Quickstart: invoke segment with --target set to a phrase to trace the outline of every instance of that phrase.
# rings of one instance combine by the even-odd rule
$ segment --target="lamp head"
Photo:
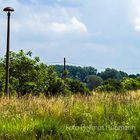
[[[5,12],[14,12],[14,9],[11,7],[6,7],[2,10]]]

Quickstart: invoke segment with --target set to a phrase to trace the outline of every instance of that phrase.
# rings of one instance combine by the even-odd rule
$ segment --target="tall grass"
[[[110,140],[125,139],[129,140],[133,140],[140,139],[140,92],[133,92],[126,94],[118,94],[116,95],[112,93],[108,94],[109,93],[99,94],[95,93],[94,95],[90,96],[85,96],[77,95],[53,97],[48,98],[42,97],[33,97],[25,98],[18,99],[14,97],[10,99],[4,97],[0,98],[0,140],[20,140],[25,139],[23,140],[50,139],[57,139],[59,140],[66,139],[84,140],[82,139]]]

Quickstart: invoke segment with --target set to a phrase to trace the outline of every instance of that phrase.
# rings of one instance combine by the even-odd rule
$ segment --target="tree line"
[[[101,72],[97,72],[97,69],[93,68],[95,67],[88,66],[90,67],[71,66],[67,65],[66,68],[68,72],[67,73],[67,77],[79,80],[85,84],[91,91],[93,90],[107,92],[113,91],[114,92],[124,92],[130,90],[136,90],[140,89],[140,74],[128,74],[125,72],[116,70],[116,69],[111,68],[107,68],[103,71]],[[53,66],[59,77],[62,77],[63,75],[63,65],[53,65]]]
[[[63,79],[59,77],[52,66],[48,66],[40,61],[39,57],[33,57],[32,52],[30,51],[25,53],[22,49],[18,52],[10,52],[10,76],[9,85],[10,93],[13,94],[20,96],[21,95],[28,95],[26,94],[38,95],[43,94],[47,96],[50,95],[66,94],[75,93],[90,94],[90,92],[86,86],[81,82],[75,79],[69,78]],[[0,61],[0,90],[1,96],[5,91],[5,58],[1,58]]]
[[[97,72],[97,69],[94,68],[89,66],[89,67],[66,66],[66,70],[65,71],[63,65],[55,65],[49,66],[46,64],[41,62],[39,58],[40,57],[33,57],[32,53],[31,51],[25,52],[22,50],[18,51],[20,52],[10,52],[10,81],[9,85],[10,93],[16,95],[20,96],[21,95],[29,95],[27,94],[38,95],[43,94],[46,96],[63,94],[63,95],[75,93],[87,94],[91,94],[91,91],[95,90],[96,91],[111,92],[109,91],[118,92],[124,92],[130,90],[135,90],[140,89],[140,79],[139,74],[135,75],[129,75],[126,73],[122,71],[118,71],[114,69],[108,68],[101,72]],[[0,61],[0,95],[1,95],[6,92],[5,91],[5,58],[1,58]]]

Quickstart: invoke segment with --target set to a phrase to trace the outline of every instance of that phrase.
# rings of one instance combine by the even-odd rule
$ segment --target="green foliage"
[[[90,94],[90,92],[88,88],[81,82],[77,80],[70,79],[66,79],[66,81],[65,81],[69,89],[72,93],[77,93],[86,94]]]
[[[99,76],[94,75],[90,75],[86,77],[86,83],[88,84],[86,84],[89,89],[91,90],[95,89],[103,83],[102,77],[101,79]]]
[[[5,73],[4,64],[3,65],[2,60],[0,60],[0,92],[3,92],[4,90],[4,88],[5,84],[4,86],[5,79],[4,81],[5,77]]]
[[[124,78],[122,77],[126,77],[129,76],[125,73],[121,71],[120,72],[114,69],[106,68],[108,69],[104,69],[106,70],[102,72],[97,75],[99,76],[104,80],[113,79],[120,80]]]
[[[97,91],[110,92],[110,91],[117,92],[124,92],[134,90],[139,90],[140,88],[140,77],[138,77],[134,79],[132,78],[125,78],[122,80],[118,80],[110,79],[103,82],[103,84],[96,89]]]
[[[105,81],[110,79],[117,80],[122,80],[124,78],[129,78],[129,75],[126,73],[122,71],[116,71],[118,70],[108,68],[104,71],[100,73],[97,73],[97,70],[95,68],[91,67],[82,67],[70,66],[66,66],[67,70],[70,73],[68,74],[63,71],[63,66],[61,65],[55,65],[53,66],[59,77],[63,77],[63,75],[67,75],[68,78],[70,78],[74,79],[79,80],[87,85],[87,87],[91,90],[95,89],[103,83],[103,79]],[[109,90],[109,89],[115,91],[113,90],[117,88],[114,88],[109,85],[108,84],[106,88]],[[104,87],[104,85],[102,88],[100,86],[100,90],[101,89],[105,88]],[[120,90],[119,88],[118,91]]]
[[[64,70],[62,73],[62,78],[66,78],[69,73],[68,70]]]
[[[48,80],[49,84],[48,90],[46,90],[46,93],[50,95],[61,94],[68,94],[65,92],[68,92],[67,86],[65,85],[64,80],[63,81],[60,77],[59,79],[51,66],[48,71],[49,79],[48,78],[49,82]]]
[[[66,68],[68,72],[68,78],[70,78],[82,81],[83,82],[85,82],[85,79],[87,75],[96,75],[97,73],[97,69],[96,69],[92,67],[83,67],[77,66],[79,67],[73,66],[71,66],[67,65]],[[64,66],[62,65],[53,65],[53,66],[59,77],[62,77],[63,69]]]
[[[40,62],[40,61],[39,57],[32,57],[32,52],[30,51],[26,53],[22,50],[17,53],[13,52],[10,52],[10,83],[9,87],[12,94],[24,95],[29,94],[36,95],[40,95],[41,93],[47,95],[51,95],[66,94],[71,92],[85,94],[89,93],[89,90],[84,86],[86,85],[91,90],[95,89],[99,91],[111,91],[120,92],[130,90],[135,90],[140,89],[140,78],[138,73],[135,78],[129,78],[127,73],[113,69],[111,69],[107,68],[106,70],[102,72],[97,74],[97,70],[95,68],[89,67],[84,67],[66,66],[66,70],[64,72],[63,67],[63,66],[58,65],[52,66],[48,66],[45,64]],[[5,85],[5,59],[0,59],[0,93],[4,93]],[[57,76],[57,74],[62,77],[61,78]],[[73,78],[68,80],[69,76],[71,78]]]
[[[129,90],[138,90],[140,87],[140,81],[136,79],[128,78],[123,80],[122,79],[122,84],[124,89]],[[139,78],[138,77],[138,79],[139,79]]]
[[[39,57],[32,57],[32,52],[30,51],[26,53],[22,50],[17,53],[13,52],[10,52],[10,86],[9,84],[10,91],[13,95],[14,94],[18,93],[18,96],[23,95],[29,94],[36,95],[40,95],[41,93],[47,95],[67,94],[68,93],[72,91],[72,88],[69,88],[70,85],[67,85],[64,80],[66,79],[63,79],[59,78],[54,70],[54,68],[43,63],[40,63],[40,61]],[[5,59],[2,59],[0,62],[0,92],[4,92],[4,88],[5,70]],[[83,90],[81,89],[87,88],[82,84],[76,85],[78,85],[77,90],[79,92]],[[64,71],[64,74],[65,76],[69,73],[66,71]]]
[[[118,80],[110,79],[105,81],[104,80],[103,84],[96,89],[97,91],[110,92],[119,92],[117,93],[122,92],[124,91],[124,89],[122,83]]]
[[[23,95],[27,94],[28,93],[36,93],[42,92],[45,90],[46,90],[47,81],[46,80],[48,75],[47,74],[47,66],[46,66],[43,64],[38,64],[39,60],[37,57],[33,58],[32,57],[32,53],[30,52],[25,53],[22,49],[21,51],[17,53],[13,52],[10,53],[10,85],[11,91],[15,91],[20,94]]]

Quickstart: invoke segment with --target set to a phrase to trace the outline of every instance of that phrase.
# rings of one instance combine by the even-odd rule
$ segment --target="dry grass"
[[[81,139],[85,138],[90,139],[97,139],[103,137],[103,139],[120,139],[118,138],[125,139],[136,139],[140,138],[139,135],[140,128],[139,126],[140,122],[139,117],[140,119],[140,92],[130,92],[132,93],[114,95],[113,93],[107,94],[108,93],[100,94],[96,93],[91,96],[85,96],[77,95],[53,97],[48,98],[42,97],[26,97],[19,99],[14,97],[10,99],[4,97],[0,98],[0,138],[3,139],[39,139],[37,138],[44,139],[55,139],[56,137],[59,139],[63,138],[64,139]],[[119,125],[128,126],[135,126],[135,130],[123,131],[104,131],[90,130],[82,129],[77,131],[76,128],[71,130],[66,128],[71,128],[71,126],[77,126],[79,127],[84,126],[88,127],[89,126],[104,126],[107,125],[114,125],[121,126]]]

